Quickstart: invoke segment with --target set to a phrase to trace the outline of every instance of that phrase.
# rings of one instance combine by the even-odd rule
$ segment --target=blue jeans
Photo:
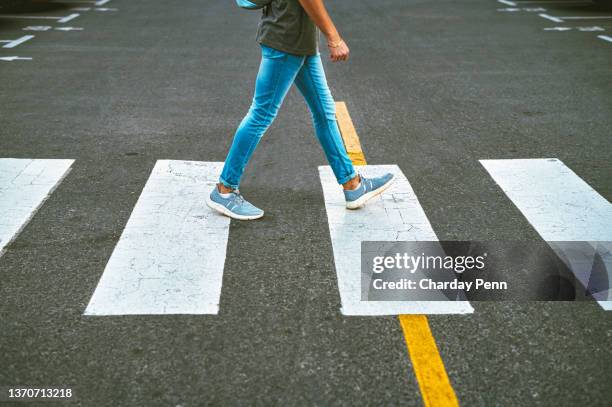
[[[251,107],[239,126],[236,132],[219,181],[229,188],[238,189],[241,177],[247,164],[259,141],[276,116],[282,103],[292,84],[295,83],[308,105],[311,112],[316,134],[328,161],[339,183],[343,184],[355,177],[356,173],[342,141],[335,115],[335,104],[327,83],[320,55],[308,56],[299,56],[290,54],[262,45],[262,58],[256,82],[254,98]]]

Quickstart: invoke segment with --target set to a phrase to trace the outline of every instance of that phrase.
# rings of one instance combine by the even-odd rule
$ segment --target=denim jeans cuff
[[[229,188],[236,190],[240,187],[239,186],[238,184],[232,184],[228,182],[221,177],[220,176],[219,181],[220,183]]]
[[[343,184],[349,181],[358,175],[357,174],[354,170],[350,175],[347,176],[340,179],[338,179],[338,183],[342,185]]]

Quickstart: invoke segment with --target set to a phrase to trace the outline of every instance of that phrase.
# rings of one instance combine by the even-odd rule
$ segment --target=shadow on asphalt
[[[75,7],[75,3],[66,3],[38,0],[0,0],[0,14],[30,13],[33,13],[49,11],[64,10]]]
[[[577,12],[581,11],[609,13],[612,9],[612,0],[595,0],[590,3],[586,0],[582,3],[578,2],[574,3],[569,1],[566,5],[558,0],[551,0],[550,2],[543,0],[529,5],[529,6],[550,7],[549,11],[575,11]]]

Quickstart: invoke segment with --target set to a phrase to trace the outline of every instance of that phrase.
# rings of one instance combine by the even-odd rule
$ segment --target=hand
[[[328,46],[330,54],[330,59],[334,62],[343,61],[347,61],[349,58],[350,51],[346,43],[341,38],[336,42],[328,41]]]

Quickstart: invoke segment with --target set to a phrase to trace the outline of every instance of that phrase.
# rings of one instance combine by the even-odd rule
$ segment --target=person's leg
[[[308,105],[311,112],[316,135],[339,184],[348,184],[349,187],[358,185],[358,176],[347,153],[337,124],[335,104],[327,83],[320,55],[308,56],[295,79],[295,83]]]
[[[248,162],[259,141],[276,116],[284,98],[293,83],[296,76],[304,61],[304,57],[295,56],[262,45],[262,58],[256,82],[252,105],[237,129],[220,178],[220,183],[231,189],[238,189],[241,177]]]
[[[388,173],[376,178],[367,178],[356,174],[341,137],[336,119],[335,104],[327,83],[319,54],[311,57],[307,57],[295,80],[296,85],[304,97],[311,111],[317,136],[322,146],[338,182],[343,185],[347,208],[352,209],[360,208],[369,200],[385,191],[391,184],[394,178],[392,174]]]

